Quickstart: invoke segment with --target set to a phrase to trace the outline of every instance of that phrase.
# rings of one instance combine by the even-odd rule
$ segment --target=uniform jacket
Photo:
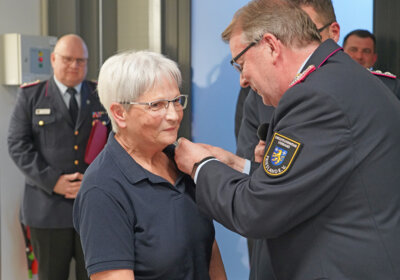
[[[242,157],[249,159],[254,159],[254,149],[260,140],[257,135],[257,130],[260,125],[265,123],[269,125],[274,111],[274,107],[270,106],[266,106],[263,102],[261,97],[257,93],[250,89],[248,95],[244,101],[243,108],[243,117],[241,126],[240,126],[237,143],[237,149],[236,154]]]
[[[237,141],[239,131],[243,117],[243,110],[244,102],[250,90],[250,87],[244,88],[241,87],[239,92],[237,101],[236,105],[235,114],[235,125],[234,129],[236,141]]]
[[[396,78],[397,77],[389,73],[383,73],[380,71],[371,71],[371,73],[372,73],[379,79],[396,95],[399,100],[400,98],[400,79]]]
[[[246,88],[249,92],[242,93],[243,89],[240,92],[237,106],[237,110],[243,110],[241,117],[243,118],[239,120],[239,114],[236,112],[235,119],[235,134],[238,128],[237,143],[237,149],[236,154],[247,159],[254,159],[254,149],[259,141],[257,134],[257,128],[263,123],[269,124],[275,107],[264,105],[261,97],[257,93],[250,89]],[[381,81],[400,99],[400,80],[393,75],[375,71],[370,72]],[[243,102],[243,106],[239,106],[239,102]],[[236,125],[240,122],[240,126]]]
[[[26,181],[21,213],[22,222],[26,225],[42,228],[72,228],[72,208],[74,200],[66,199],[62,196],[54,193],[53,189],[60,175],[77,172],[84,173],[88,165],[84,161],[84,157],[86,146],[91,130],[93,120],[107,118],[104,109],[100,103],[96,91],[96,83],[84,81],[81,88],[81,105],[75,128],[66,105],[53,78],[49,80],[20,88],[15,108],[11,117],[8,136],[8,144],[10,156],[25,176]]]
[[[287,90],[282,97],[274,113],[268,133],[265,160],[250,177],[235,171],[218,161],[212,160],[203,165],[198,174],[196,192],[196,200],[200,208],[226,227],[247,237],[267,239],[276,280],[349,279],[353,280],[400,279],[400,198],[399,185],[400,131],[398,127],[400,120],[400,104],[390,90],[356,62],[342,52],[341,48],[331,40],[327,40],[318,47],[304,66],[315,65],[315,71]],[[272,176],[267,174],[271,156],[270,147],[277,147],[273,133],[277,133],[300,144],[295,157],[287,154],[290,164],[280,176]]]

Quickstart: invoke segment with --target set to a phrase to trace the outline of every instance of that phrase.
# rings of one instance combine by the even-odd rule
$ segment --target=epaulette
[[[374,70],[368,69],[371,73],[375,75],[382,76],[394,79],[396,79],[396,75],[393,74],[389,72],[383,72],[379,70]]]
[[[96,80],[89,80],[93,83],[98,84],[98,81]]]
[[[35,80],[37,81],[29,82],[29,83],[27,82],[23,83],[20,87],[20,88],[24,88],[32,86],[40,83],[40,80]]]
[[[316,70],[316,67],[314,65],[310,65],[302,72],[298,74],[294,80],[290,83],[289,87],[293,87],[295,85],[300,83],[305,80],[307,76]]]

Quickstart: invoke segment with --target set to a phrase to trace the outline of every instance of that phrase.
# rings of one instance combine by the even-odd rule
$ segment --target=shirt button
[[[76,137],[79,133],[80,132],[76,130],[74,133],[74,134]]]
[[[74,150],[78,150],[78,145],[74,145]]]
[[[44,121],[42,120],[41,119],[38,123],[39,126],[43,126],[44,125]]]
[[[74,162],[75,165],[78,165],[79,163],[78,159],[77,161],[76,159]]]

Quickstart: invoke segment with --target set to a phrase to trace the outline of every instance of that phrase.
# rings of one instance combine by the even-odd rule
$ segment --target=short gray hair
[[[161,54],[148,51],[134,51],[132,50],[119,53],[107,59],[101,67],[98,79],[98,92],[100,100],[107,111],[111,121],[114,133],[119,131],[110,111],[111,104],[115,102],[124,102],[135,101],[143,94],[155,86],[164,78],[174,79],[180,88],[182,81],[181,73],[176,63]],[[131,105],[124,105],[127,111]]]
[[[240,29],[243,33],[243,43],[247,43],[254,42],[262,38],[265,33],[269,33],[274,35],[278,39],[287,47],[303,47],[313,42],[320,42],[321,38],[314,24],[306,13],[297,6],[285,0],[253,0],[236,12],[230,24],[221,35],[223,40],[229,42],[233,33]]]

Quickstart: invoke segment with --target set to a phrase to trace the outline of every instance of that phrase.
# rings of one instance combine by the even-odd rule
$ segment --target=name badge
[[[51,113],[51,109],[49,108],[39,108],[35,110],[35,115],[50,115]]]

